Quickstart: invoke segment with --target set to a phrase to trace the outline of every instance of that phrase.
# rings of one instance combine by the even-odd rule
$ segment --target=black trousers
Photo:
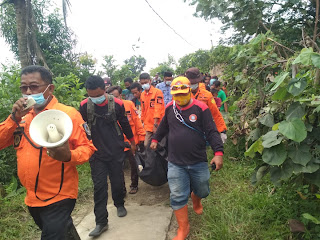
[[[92,179],[94,184],[94,211],[96,220],[96,224],[104,224],[108,223],[108,214],[107,210],[108,194],[108,185],[107,178],[109,174],[109,177],[111,186],[112,198],[116,207],[124,206],[123,180],[123,170],[122,168],[125,157],[125,153],[123,152],[117,155],[116,159],[108,159],[108,161],[100,159],[95,156],[91,157],[90,162]]]
[[[129,150],[125,152],[130,164],[131,176],[131,183],[130,187],[134,187],[134,188],[138,187],[138,182],[139,178],[138,173],[136,161],[133,154],[131,150]],[[124,173],[123,175],[123,180],[124,178]],[[124,190],[125,188],[125,183],[124,185]]]
[[[65,239],[66,234],[69,228],[73,227],[73,222],[71,217],[71,213],[74,208],[76,200],[74,199],[65,199],[60,201],[44,207],[28,207],[29,211],[35,222],[39,227],[42,231],[41,240],[61,240]]]

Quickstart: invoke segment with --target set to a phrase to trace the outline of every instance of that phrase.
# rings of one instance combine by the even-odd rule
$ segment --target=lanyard
[[[40,171],[41,162],[42,158],[42,153],[43,147],[39,146],[41,147],[36,146],[28,137],[25,133],[23,129],[22,132],[22,133],[27,140],[32,146],[33,147],[40,150],[39,155],[39,168],[36,179],[35,186],[35,194],[37,198],[38,199],[42,201],[46,202],[52,199],[57,196],[60,192],[62,188],[64,176],[64,164],[62,161],[61,173],[61,177],[60,186],[59,190],[57,194],[50,198],[44,199],[39,198],[37,194],[38,183]],[[16,124],[17,124],[18,128],[22,128],[21,127],[15,117],[15,113],[12,113],[12,118]]]

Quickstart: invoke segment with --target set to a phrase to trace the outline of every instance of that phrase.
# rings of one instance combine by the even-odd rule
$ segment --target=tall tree
[[[210,51],[206,50],[199,50],[193,53],[189,54],[188,54],[179,59],[179,63],[177,67],[176,72],[178,74],[183,74],[188,68],[195,67],[199,68],[200,72],[209,72],[213,66],[211,61],[210,63]]]
[[[117,69],[117,65],[115,65],[116,60],[115,60],[113,55],[107,55],[103,57],[105,63],[102,64],[102,66],[104,69],[108,77],[110,77],[112,80],[115,70]]]
[[[143,57],[139,55],[137,58],[137,56],[133,56],[128,59],[127,59],[123,62],[127,65],[134,76],[138,76],[143,70],[146,65],[146,59]]]
[[[49,69],[45,57],[39,44],[37,37],[39,30],[36,19],[33,5],[31,0],[5,0],[0,3],[2,14],[3,15],[7,14],[6,10],[10,12],[10,8],[3,8],[7,5],[12,5],[14,9],[16,26],[16,33],[18,49],[18,54],[21,65],[23,67],[34,64],[43,65]],[[63,0],[64,12],[66,17],[66,5],[70,5],[69,0]],[[46,1],[39,1],[40,4],[44,4]]]

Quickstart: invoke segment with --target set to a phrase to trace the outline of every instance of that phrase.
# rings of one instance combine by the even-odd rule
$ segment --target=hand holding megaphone
[[[71,160],[71,153],[68,140],[62,145],[57,147],[51,148],[47,148],[47,155],[52,158],[58,160],[58,161],[67,162]]]
[[[12,113],[18,122],[19,121],[20,121],[22,117],[26,115],[32,108],[32,106],[36,104],[35,100],[31,97],[23,97],[19,99],[14,103],[12,110]]]
[[[51,148],[47,148],[47,155],[57,160],[65,162],[70,160],[71,158],[71,154],[69,146],[68,141],[62,145],[57,147]],[[47,126],[48,136],[48,142],[51,143],[55,143],[59,141],[63,138],[63,134],[59,133],[55,124],[52,123]]]

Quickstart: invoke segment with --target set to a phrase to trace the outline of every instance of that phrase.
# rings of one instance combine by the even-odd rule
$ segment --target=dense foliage
[[[234,30],[234,31],[230,39],[232,43],[247,43],[254,35],[261,33],[265,33],[270,30],[274,32],[278,37],[283,42],[288,46],[292,46],[299,47],[298,43],[300,42],[302,28],[309,35],[313,34],[313,25],[316,14],[316,1],[296,0],[280,0],[276,1],[270,0],[228,0],[224,1],[216,0],[184,0],[184,1],[196,6],[196,11],[195,15],[207,19],[219,19],[224,25],[222,30]]]

